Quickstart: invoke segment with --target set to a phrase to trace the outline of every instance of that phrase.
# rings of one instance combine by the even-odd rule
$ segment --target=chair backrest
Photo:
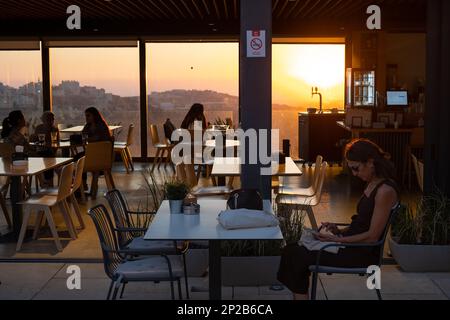
[[[160,142],[157,126],[153,124],[150,124],[149,129],[150,127],[150,133],[153,145],[159,144]]]
[[[320,171],[318,179],[317,188],[313,191],[315,191],[315,196],[317,203],[320,203],[321,199],[324,181],[325,179],[328,166],[328,164],[326,161],[321,164]]]
[[[133,144],[134,140],[134,124],[130,124],[128,130],[126,145],[129,146],[131,146]]]
[[[423,183],[424,185],[423,178],[423,163],[418,161],[417,157],[413,154],[411,154],[412,159],[418,183],[421,190],[422,192],[423,190]],[[422,170],[421,168],[422,166]]]
[[[381,266],[383,259],[384,250],[386,238],[388,233],[391,226],[401,207],[401,203],[397,203],[391,210],[388,221],[387,222],[384,230],[380,240],[379,241],[379,261],[378,265]]]
[[[128,207],[126,202],[119,190],[113,189],[115,190],[108,191],[105,196],[112,211],[113,217],[117,228],[127,228],[132,227],[128,213]],[[126,247],[127,243],[133,239],[131,232],[117,232],[118,238],[118,243],[120,248]]]
[[[85,158],[84,172],[92,172],[104,170],[109,170],[112,168],[113,160],[113,143],[109,141],[104,141],[100,142],[89,143],[86,145]]]
[[[114,232],[114,227],[108,212],[104,205],[99,205],[95,207],[88,210],[88,214],[92,219],[96,228],[100,243],[104,260],[104,265],[105,271],[107,275],[110,279],[114,279],[114,276],[118,266],[123,261],[123,257],[119,254],[118,249],[118,245],[115,230]]]
[[[318,185],[320,176],[321,168],[323,161],[323,157],[320,155],[319,154],[316,158],[315,166],[314,171],[312,187],[313,187],[313,190],[317,190]]]
[[[177,179],[184,182],[191,188],[197,186],[198,182],[197,175],[196,177],[195,171],[194,164],[189,164],[181,163],[176,166],[176,171]]]
[[[58,191],[57,201],[60,201],[65,199],[70,195],[72,186],[72,182],[74,167],[74,163],[71,163],[64,166],[63,166],[60,177]]]
[[[73,182],[72,191],[73,192],[77,191],[80,187],[82,182],[82,176],[84,171],[85,161],[86,157],[83,157],[79,159],[76,164],[74,178]]]

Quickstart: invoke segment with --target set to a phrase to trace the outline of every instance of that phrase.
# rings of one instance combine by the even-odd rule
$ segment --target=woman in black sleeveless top
[[[346,148],[345,155],[349,168],[355,176],[367,182],[367,186],[357,206],[357,214],[352,217],[351,225],[345,229],[339,229],[334,223],[321,223],[326,230],[331,231],[333,235],[319,234],[318,239],[325,242],[350,243],[373,243],[378,241],[381,237],[388,221],[391,210],[398,202],[398,194],[396,185],[394,181],[395,171],[388,155],[374,143],[368,140],[362,139],[351,142]],[[304,247],[296,244],[290,244],[283,249],[278,275],[278,280],[288,287],[294,294],[294,299],[308,299],[309,279],[310,275],[309,266],[316,264],[317,251],[310,251]],[[346,248],[340,249],[337,254],[322,252],[321,257],[321,265],[336,267],[366,267],[378,263],[379,257],[379,250],[372,248]]]

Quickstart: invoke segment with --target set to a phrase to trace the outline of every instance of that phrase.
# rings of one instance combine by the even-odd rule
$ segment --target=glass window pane
[[[193,103],[200,103],[204,105],[206,121],[212,124],[220,120],[224,121],[230,117],[236,127],[238,123],[239,59],[239,43],[147,43],[147,74],[149,94],[149,124],[155,124],[158,128],[160,140],[164,139],[163,123],[169,118],[174,125],[179,128],[186,114]],[[149,138],[149,156],[153,156],[156,152]]]
[[[29,125],[30,131],[38,122],[43,110],[42,97],[42,85],[41,80],[42,76],[41,59],[41,54],[40,50],[32,51],[0,51],[0,125],[3,120],[13,110],[22,110]]]
[[[68,126],[85,125],[84,109],[93,106],[98,108],[109,125],[122,125],[121,129],[115,131],[115,141],[126,141],[129,125],[134,123],[134,142],[131,148],[132,155],[140,157],[141,153],[140,146],[140,123],[139,118],[140,114],[139,99],[139,55],[138,48],[52,48],[51,53],[51,68],[53,107],[58,123]]]
[[[316,86],[323,97],[323,110],[335,108],[344,109],[345,61],[345,45],[334,45],[286,44],[273,44],[272,80],[272,127],[280,130],[280,150],[282,146],[282,139],[290,139],[291,149],[291,157],[299,158],[298,145],[298,112],[305,112],[307,108],[312,107],[319,109],[319,96],[312,97],[311,88]]]

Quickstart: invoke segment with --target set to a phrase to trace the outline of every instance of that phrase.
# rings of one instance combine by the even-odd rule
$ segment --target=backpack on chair
[[[243,208],[251,210],[263,210],[263,201],[261,193],[258,189],[239,189],[232,192],[231,193],[227,202],[227,207],[233,210],[235,209],[239,209]]]

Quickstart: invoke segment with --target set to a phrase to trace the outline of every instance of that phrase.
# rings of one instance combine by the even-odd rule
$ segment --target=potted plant
[[[186,183],[178,180],[174,180],[165,182],[164,186],[165,196],[169,200],[170,210],[171,214],[177,214],[182,212],[183,201],[189,192],[189,188]]]
[[[391,252],[394,258],[403,270],[407,272],[446,272],[450,271],[450,200],[446,195],[439,191],[435,192],[421,199],[415,204],[404,207],[398,214],[392,226],[392,238],[389,240]]]
[[[302,233],[305,214],[303,210],[287,206],[274,206],[273,210],[276,212],[280,222],[280,228],[284,237],[284,241],[222,241],[222,282],[224,286],[257,286],[278,284],[277,275],[280,259],[281,250],[284,245],[297,242],[300,238]]]

